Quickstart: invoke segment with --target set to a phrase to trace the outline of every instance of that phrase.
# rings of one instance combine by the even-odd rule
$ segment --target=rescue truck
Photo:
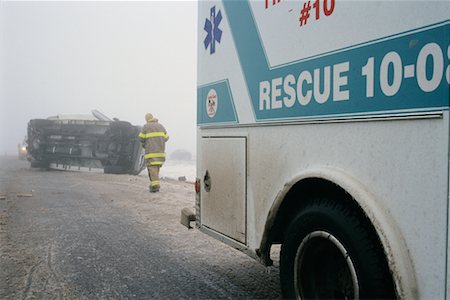
[[[197,169],[195,221],[200,230],[257,259],[268,267],[272,264],[271,247],[280,244],[280,288],[285,298],[368,298],[444,299],[449,297],[449,119],[450,1],[370,1],[300,0],[226,1],[198,1]]]

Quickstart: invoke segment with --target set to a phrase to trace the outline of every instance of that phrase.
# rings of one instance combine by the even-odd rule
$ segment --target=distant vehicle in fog
[[[26,137],[25,140],[17,145],[18,154],[18,158],[21,160],[23,160],[27,159],[27,150]]]
[[[145,166],[142,149],[138,135],[140,131],[140,126],[135,126],[128,122],[109,118],[97,110],[93,110],[91,115],[59,115],[50,117],[46,119],[31,119],[28,124],[28,153],[30,157],[31,167],[40,168],[50,168],[75,171],[83,171],[138,175]]]

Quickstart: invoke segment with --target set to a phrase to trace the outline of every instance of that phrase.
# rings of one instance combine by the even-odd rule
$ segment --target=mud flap
[[[181,224],[188,228],[188,229],[192,229],[193,227],[190,226],[190,222],[196,220],[195,214],[188,208],[184,208],[181,212],[181,221],[180,219]]]

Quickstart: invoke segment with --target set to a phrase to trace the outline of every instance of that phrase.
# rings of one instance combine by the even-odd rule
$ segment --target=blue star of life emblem
[[[217,14],[217,16],[215,10],[215,6],[213,6],[210,11],[210,19],[206,19],[205,22],[204,29],[207,33],[207,35],[204,40],[204,44],[205,48],[206,51],[209,45],[210,49],[210,54],[216,53],[215,52],[215,44],[216,40],[219,44],[220,43],[222,34],[222,30],[220,28],[219,30],[219,25],[222,19],[222,15],[220,9]]]

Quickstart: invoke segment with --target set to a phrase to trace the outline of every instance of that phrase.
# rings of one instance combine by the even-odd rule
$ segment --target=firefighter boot
[[[159,186],[150,186],[149,191],[151,192],[149,193],[154,193],[159,192]]]

